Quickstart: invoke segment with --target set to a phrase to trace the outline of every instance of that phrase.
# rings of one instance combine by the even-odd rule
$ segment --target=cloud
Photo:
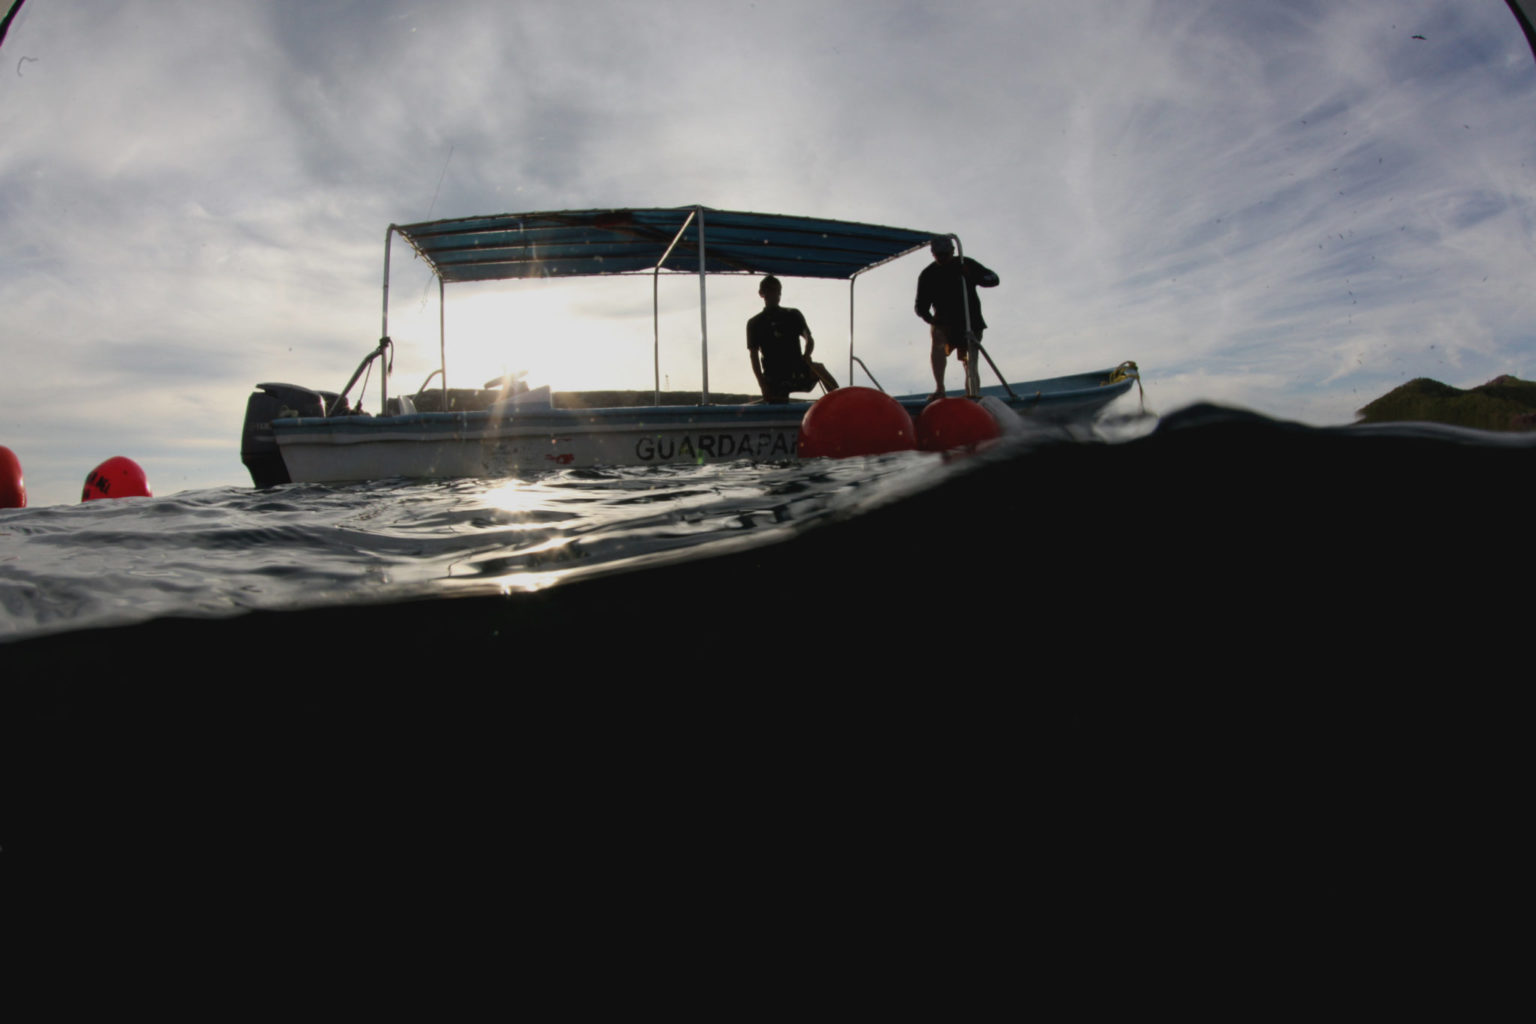
[[[518,210],[689,204],[837,217],[957,233],[1004,282],[985,295],[989,350],[1015,379],[1139,360],[1153,396],[1225,398],[1272,413],[1335,422],[1406,376],[1443,374],[1459,386],[1531,367],[1535,136],[1529,129],[1536,65],[1505,5],[1437,0],[1190,5],[1160,0],[1022,6],[1014,2],[705,3],[369,2],[212,4],[27,4],[7,38],[0,73],[0,322],[2,442],[19,449],[78,433],[67,409],[44,398],[88,382],[154,413],[112,428],[128,443],[205,454],[192,440],[228,436],[251,383],[278,378],[337,387],[378,336],[381,245],[388,223]],[[922,325],[910,312],[918,261],[879,270],[857,286],[859,351],[889,388],[912,392],[930,387]],[[623,354],[568,363],[570,374],[648,373],[650,324],[642,289],[605,281],[571,306],[626,338]],[[391,321],[401,327],[401,375],[412,386],[436,360],[435,290],[399,251]],[[711,387],[749,390],[739,324],[757,306],[753,288],[711,283]],[[790,286],[830,363],[846,365],[847,290],[805,282]],[[697,314],[680,288],[668,309],[667,374],[696,377]],[[233,483],[244,478],[233,443],[194,480]],[[581,317],[553,337],[574,348],[585,338]]]

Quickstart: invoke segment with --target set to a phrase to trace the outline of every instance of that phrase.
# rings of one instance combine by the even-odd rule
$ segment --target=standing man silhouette
[[[918,283],[915,307],[916,314],[931,326],[932,345],[930,359],[936,387],[930,401],[945,397],[944,378],[947,355],[952,351],[964,365],[968,358],[966,310],[968,305],[970,330],[978,345],[985,327],[976,287],[996,287],[1000,280],[995,273],[971,258],[957,259],[954,254],[954,241],[948,236],[934,239],[929,246],[935,261],[922,271]]]

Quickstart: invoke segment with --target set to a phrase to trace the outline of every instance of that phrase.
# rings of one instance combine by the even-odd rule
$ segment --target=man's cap
[[[935,256],[942,255],[953,255],[954,251],[954,246],[953,241],[949,236],[935,237],[930,244],[930,250]]]

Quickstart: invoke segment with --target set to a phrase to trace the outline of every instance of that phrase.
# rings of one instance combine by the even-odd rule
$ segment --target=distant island
[[[1508,375],[1502,375],[1484,384],[1464,391],[1429,378],[1417,378],[1402,385],[1357,411],[1360,423],[1379,423],[1405,421],[1425,421],[1493,431],[1536,431],[1536,384]]]

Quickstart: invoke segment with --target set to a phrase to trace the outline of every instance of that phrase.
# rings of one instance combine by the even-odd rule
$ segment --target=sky
[[[338,390],[379,337],[384,239],[389,224],[502,212],[691,205],[862,221],[956,235],[1003,283],[983,294],[989,352],[1012,381],[1138,363],[1153,411],[1210,400],[1317,425],[1352,422],[1356,409],[1415,376],[1468,388],[1504,373],[1536,378],[1536,60],[1503,0],[839,0],[612,2],[608,0],[26,0],[0,49],[0,441],[21,459],[32,506],[76,501],[87,471],[118,453],[142,463],[157,494],[250,483],[237,449],[247,394],[261,380]],[[470,387],[508,371],[559,389],[651,386],[651,285],[647,278],[450,286],[446,308],[449,384]],[[921,254],[874,271],[857,286],[857,352],[887,391],[931,391],[926,327],[911,311]],[[437,287],[396,243],[389,320],[397,351],[392,393],[414,391],[438,362]],[[760,306],[754,278],[711,277],[708,288],[710,390],[753,392],[742,325]],[[783,303],[806,313],[822,361],[847,378],[848,288],[841,283],[786,279]],[[662,288],[664,388],[701,385],[697,281]]]

